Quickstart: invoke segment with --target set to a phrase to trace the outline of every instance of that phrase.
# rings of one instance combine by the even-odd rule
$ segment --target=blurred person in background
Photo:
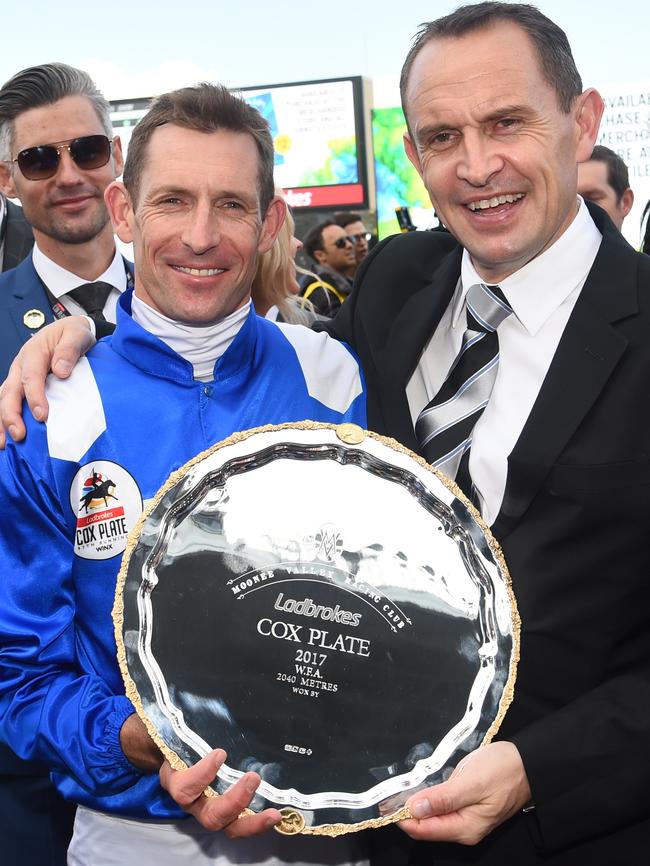
[[[304,241],[305,250],[315,264],[316,280],[312,275],[300,281],[302,296],[312,302],[316,312],[325,317],[334,316],[348,296],[352,287],[352,281],[345,273],[355,266],[355,255],[356,243],[341,226],[330,219],[319,224],[310,231]]]
[[[349,237],[355,242],[355,261],[354,265],[346,274],[349,278],[353,278],[359,266],[369,253],[369,245],[372,235],[367,229],[360,214],[352,212],[340,212],[333,215],[334,221],[344,229]]]
[[[304,244],[295,235],[295,223],[289,209],[285,202],[286,210],[285,221],[271,249],[259,256],[256,273],[252,285],[252,299],[257,314],[282,323],[309,325],[318,317],[310,301],[299,296],[300,288],[297,278],[297,272],[317,280],[317,277],[296,265],[295,256]],[[276,190],[276,194],[281,197],[281,190]]]
[[[620,156],[606,146],[596,145],[589,160],[578,165],[578,192],[583,198],[593,202],[605,210],[620,232],[623,222],[633,206],[634,194],[629,185],[628,168]]]

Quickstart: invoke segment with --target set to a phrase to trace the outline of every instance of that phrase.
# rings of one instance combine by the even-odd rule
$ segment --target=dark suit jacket
[[[514,698],[498,736],[518,745],[530,782],[537,812],[514,817],[473,849],[454,845],[413,845],[396,829],[382,840],[376,862],[396,865],[411,856],[411,863],[549,864],[607,866],[647,862],[650,831],[650,570],[648,560],[650,509],[650,258],[634,252],[599,208],[590,209],[604,240],[562,337],[543,386],[508,463],[508,475],[503,504],[493,528],[509,566],[522,621],[521,655]],[[404,389],[457,284],[462,251],[452,236],[419,231],[387,239],[362,264],[353,293],[329,329],[359,352],[368,385],[369,427],[418,450]]]
[[[44,313],[44,325],[54,320],[52,310],[42,283],[33,265],[32,257],[30,256],[14,269],[0,276],[0,383],[6,376],[10,365],[22,345],[36,332],[27,327],[24,322],[24,316],[27,311],[35,309]],[[132,272],[132,265],[125,260],[125,264]]]
[[[45,325],[53,320],[52,310],[43,286],[33,265],[32,257],[28,256],[16,267],[0,276],[0,381],[4,381],[11,363],[23,344],[36,332],[24,324],[24,314],[31,309],[43,312]]]
[[[3,229],[4,245],[4,251],[2,267],[3,272],[15,267],[27,256],[33,245],[33,233],[22,212],[22,208],[5,199],[6,213]]]

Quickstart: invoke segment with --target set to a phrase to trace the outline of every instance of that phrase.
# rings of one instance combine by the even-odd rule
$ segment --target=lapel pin
[[[23,317],[23,322],[26,327],[31,330],[36,330],[43,326],[45,322],[45,314],[40,310],[34,309],[26,311]]]

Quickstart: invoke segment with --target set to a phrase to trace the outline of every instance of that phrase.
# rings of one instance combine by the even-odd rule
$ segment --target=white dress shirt
[[[33,263],[37,274],[50,291],[72,315],[86,315],[86,311],[66,293],[90,281],[65,269],[46,256],[35,243],[33,249]],[[115,323],[116,319],[116,305],[120,295],[127,288],[127,278],[123,259],[116,247],[114,258],[109,266],[96,280],[105,282],[115,287],[108,297],[103,310],[104,315],[107,321]]]
[[[578,213],[570,226],[550,248],[499,284],[513,311],[497,329],[500,355],[497,376],[489,402],[474,429],[469,464],[472,480],[481,498],[483,517],[490,526],[499,513],[506,485],[507,460],[521,433],[539,393],[565,327],[597,254],[602,238],[580,197]],[[466,249],[463,254],[460,279],[451,301],[432,337],[427,344],[406,389],[410,411],[414,424],[420,412],[438,391],[459,351],[466,326],[465,295],[472,284],[485,281],[477,274]]]

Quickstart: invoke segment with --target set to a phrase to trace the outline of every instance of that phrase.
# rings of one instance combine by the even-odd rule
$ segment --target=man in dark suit
[[[17,266],[29,253],[33,245],[33,234],[31,228],[25,219],[21,208],[9,201],[0,193],[0,265],[2,271],[6,271]]]
[[[74,312],[114,318],[116,300],[130,278],[130,269],[117,251],[102,192],[122,170],[122,159],[119,139],[113,137],[108,105],[86,73],[62,64],[49,64],[24,70],[0,87],[0,192],[21,201],[23,210],[8,202],[3,267],[15,267],[0,276],[0,380],[4,378],[14,357],[22,345],[45,324]],[[23,866],[64,866],[75,809],[63,801],[51,784],[46,766],[19,760],[6,745],[0,744],[0,828],[5,861]],[[32,236],[31,225],[35,242],[32,255],[27,256]]]
[[[21,71],[0,88],[0,192],[21,201],[24,217],[34,230],[34,252],[12,271],[0,277],[0,379],[4,378],[11,362],[22,345],[45,324],[69,314],[89,313],[92,317],[113,319],[119,293],[125,289],[131,272],[117,250],[103,196],[104,190],[122,171],[122,156],[119,138],[113,137],[109,106],[86,73],[63,64],[46,64]]]
[[[421,29],[402,74],[402,96],[409,129],[405,146],[451,236],[422,232],[388,238],[361,266],[355,289],[334,323],[335,334],[353,345],[361,357],[369,391],[369,426],[410,446],[450,471],[473,497],[505,551],[522,620],[521,654],[514,699],[495,742],[470,754],[447,782],[414,795],[409,802],[415,818],[401,826],[417,842],[410,845],[393,830],[393,847],[384,839],[376,862],[587,865],[646,863],[650,821],[646,786],[650,761],[650,586],[647,563],[647,527],[650,516],[650,434],[646,395],[650,381],[650,259],[632,251],[603,211],[576,198],[576,164],[590,157],[603,106],[597,93],[583,90],[564,33],[532,7],[491,3],[468,6]],[[464,339],[490,331],[468,319],[474,283],[499,303],[503,319],[496,327],[499,356],[473,372],[475,385],[489,367],[497,376],[474,404],[470,379],[454,381],[472,351]],[[463,346],[465,355],[449,373]]]

